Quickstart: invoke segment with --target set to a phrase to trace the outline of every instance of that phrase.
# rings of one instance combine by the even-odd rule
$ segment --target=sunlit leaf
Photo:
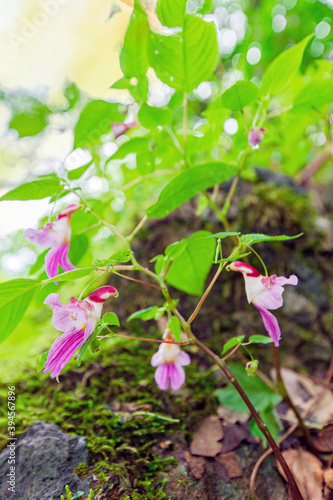
[[[221,98],[223,106],[234,111],[240,110],[253,102],[258,98],[259,92],[259,88],[253,83],[249,81],[238,81],[231,87],[223,93]]]
[[[0,201],[13,200],[34,200],[46,198],[59,193],[62,189],[62,185],[60,179],[55,176],[51,176],[39,179],[34,181],[27,183],[21,185],[8,192],[0,198]]]

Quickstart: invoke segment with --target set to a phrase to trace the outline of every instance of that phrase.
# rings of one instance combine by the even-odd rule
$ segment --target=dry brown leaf
[[[236,454],[232,452],[217,455],[214,460],[216,460],[225,467],[230,478],[240,477],[243,475],[243,471],[238,461]]]
[[[309,452],[301,449],[289,449],[283,452],[283,455],[294,477],[304,500],[322,500],[323,498],[322,490],[323,486],[323,476],[322,465],[319,459]],[[277,463],[277,468],[286,481],[285,475],[279,463]]]
[[[247,422],[249,419],[249,413],[244,412],[244,413],[234,411],[221,405],[220,405],[217,410],[217,415],[227,423],[232,424],[238,423],[238,422],[242,424]]]
[[[324,481],[329,488],[332,489],[333,489],[333,470],[332,468],[324,471]]]
[[[301,383],[299,374],[292,370],[287,368],[281,368],[281,374],[289,395],[296,407],[300,406],[309,399],[309,395],[307,391],[303,387]],[[276,383],[276,371],[273,367],[270,372],[273,379]]]
[[[224,436],[222,448],[222,453],[227,453],[235,449],[240,445],[243,440],[245,440],[250,443],[256,443],[256,440],[250,433],[247,425],[230,424],[225,426],[224,427]]]
[[[215,415],[211,415],[213,416],[206,417],[201,424],[198,430],[194,433],[190,448],[192,455],[197,455],[207,457],[214,457],[221,452],[222,448],[222,443],[218,442],[223,438],[223,429],[219,417]]]
[[[314,446],[317,450],[321,452],[332,453],[333,451],[333,424],[329,424],[320,431],[317,436],[313,441]]]
[[[205,459],[204,457],[192,456],[190,452],[186,450],[184,454],[185,454],[185,458],[187,463],[188,463],[190,470],[193,476],[197,479],[201,479],[205,471]]]

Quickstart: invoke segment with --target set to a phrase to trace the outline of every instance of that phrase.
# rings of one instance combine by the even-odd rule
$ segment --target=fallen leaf
[[[169,448],[172,444],[172,441],[170,440],[165,440],[167,441],[163,441],[159,443],[159,445],[161,449],[165,449]]]
[[[222,425],[218,416],[212,415],[213,416],[206,417],[201,424],[198,430],[194,433],[190,448],[192,455],[197,455],[207,457],[214,457],[221,452],[222,448],[222,443],[218,442],[223,438],[223,430]]]
[[[229,452],[235,449],[240,445],[243,440],[245,440],[250,443],[257,443],[256,439],[251,435],[247,426],[243,425],[234,424],[230,424],[224,427],[224,436],[222,448],[222,453],[224,454]]]
[[[295,479],[304,500],[322,500],[323,476],[322,465],[319,459],[309,452],[302,449],[288,449],[282,453]],[[283,471],[279,463],[277,463],[277,467],[281,475],[287,480]]]
[[[325,452],[329,453],[333,452],[333,424],[329,424],[320,431],[319,432],[317,436],[313,441],[314,446],[317,450],[321,452]]]
[[[295,406],[300,406],[310,398],[309,394],[304,388],[301,383],[299,374],[292,370],[288,368],[281,368],[281,374],[286,387],[287,387],[288,393]],[[276,371],[274,367],[270,371],[273,380],[276,382]]]
[[[238,412],[231,410],[228,408],[221,405],[220,405],[217,410],[217,415],[227,423],[232,424],[234,424],[238,422],[242,424],[248,421],[249,417],[249,414],[244,412]]]
[[[332,468],[324,471],[324,481],[329,488],[332,489],[333,489],[333,470]]]
[[[215,461],[216,460],[225,467],[230,478],[240,477],[243,475],[243,471],[238,461],[236,454],[232,452],[228,452],[230,453],[220,454],[215,457]]]
[[[193,476],[197,479],[201,479],[205,471],[205,459],[204,457],[192,456],[190,452],[186,450],[184,454],[185,454],[185,458],[187,463],[188,463],[190,470]]]

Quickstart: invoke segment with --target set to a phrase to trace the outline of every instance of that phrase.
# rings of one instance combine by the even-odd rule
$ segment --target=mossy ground
[[[80,475],[96,475],[97,481],[92,483],[97,499],[148,500],[191,498],[205,498],[210,487],[209,478],[199,486],[184,466],[179,449],[188,446],[193,432],[205,416],[216,412],[217,402],[213,392],[225,382],[206,357],[193,346],[187,348],[193,361],[186,369],[187,384],[179,391],[174,393],[160,391],[153,380],[154,370],[150,364],[151,357],[156,350],[156,344],[114,338],[103,341],[100,352],[89,354],[79,368],[73,360],[61,376],[59,383],[36,369],[34,365],[19,369],[9,383],[16,386],[17,436],[38,420],[58,424],[64,432],[86,436],[91,458],[91,468],[79,467],[77,471]],[[284,233],[293,234],[305,231],[307,236],[286,244],[262,245],[257,248],[268,266],[278,274],[297,273],[301,280],[297,292],[308,301],[295,312],[295,296],[292,309],[287,304],[278,314],[283,335],[282,356],[288,367],[317,374],[324,373],[329,361],[331,341],[327,332],[331,319],[328,305],[332,297],[332,270],[327,263],[327,256],[332,252],[327,241],[327,235],[315,226],[317,214],[307,196],[298,196],[287,186],[269,188],[259,183],[246,198],[248,186],[243,186],[238,197],[243,209],[243,217],[231,214],[234,229],[250,232]],[[196,334],[218,353],[227,339],[236,334],[264,333],[258,312],[246,303],[242,281],[224,273],[206,302],[193,326]],[[121,292],[115,306],[122,325],[128,327],[132,334],[157,338],[155,323],[135,321],[126,324],[126,318],[135,310],[164,302],[157,291],[149,288],[144,289],[115,277],[111,282]],[[185,220],[181,212],[176,212],[168,219],[144,234],[138,245],[139,254],[146,260],[161,252],[169,244],[202,227],[198,219],[188,222],[185,206]],[[216,481],[212,499],[223,493],[223,498],[248,498],[248,477],[254,462],[261,450],[255,445],[242,458],[245,472],[244,479],[230,485]],[[181,299],[181,310],[186,317],[191,313],[198,299],[173,292],[173,297]],[[255,349],[263,371],[268,372],[272,362],[269,348],[263,346]],[[263,469],[265,489],[272,475],[272,462],[267,461]],[[214,232],[221,229],[213,217],[204,221],[204,226]],[[7,408],[2,404],[0,412],[0,425],[5,427],[7,422]],[[0,398],[6,400],[7,386],[1,385]],[[0,435],[0,450],[7,442],[5,435]]]

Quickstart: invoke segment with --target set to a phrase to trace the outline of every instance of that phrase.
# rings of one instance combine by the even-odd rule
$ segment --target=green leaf
[[[81,346],[78,353],[77,358],[77,365],[80,366],[82,361],[82,359],[86,352],[89,346],[95,341],[97,336],[101,331],[104,328],[99,327],[94,330],[94,331]]]
[[[232,256],[218,260],[215,262],[213,263],[220,264],[218,263],[229,262],[233,262],[239,259],[251,254],[251,252],[241,253],[242,252],[238,252]]]
[[[134,77],[139,78],[144,75],[148,69],[149,65],[147,53],[149,26],[146,14],[143,11],[138,1],[136,0],[127,31],[125,37],[123,48],[120,55],[120,63],[121,69],[126,77],[130,78]]]
[[[263,77],[261,93],[263,97],[269,95],[273,96],[284,90],[285,88],[297,74],[302,61],[304,51],[309,41],[314,36],[311,34],[303,39],[301,42],[278,55],[269,66]]]
[[[68,179],[71,180],[75,180],[81,177],[88,169],[92,164],[93,162],[93,158],[89,163],[77,168],[70,171],[68,171]]]
[[[246,372],[244,367],[239,365],[230,364],[228,367],[246,393],[252,403],[255,407],[257,411],[262,411],[272,406],[275,406],[282,401],[282,397],[267,386],[258,376],[254,377],[249,377]],[[227,387],[216,390],[215,394],[222,405],[227,407],[234,411],[251,413],[236,390],[230,383]]]
[[[223,347],[222,353],[221,354],[222,356],[229,350],[237,345],[240,345],[243,341],[245,337],[245,335],[240,335],[242,336],[237,336],[233,337],[226,342]]]
[[[199,231],[181,242],[180,252],[178,246],[171,245],[166,249],[165,254],[170,258],[170,253],[174,259],[168,272],[164,279],[172,286],[191,295],[199,296],[203,294],[206,279],[211,269],[215,251],[215,241],[206,238],[208,231]],[[158,275],[161,272],[163,264],[159,259],[156,264],[156,271]]]
[[[50,176],[27,183],[21,185],[8,192],[0,198],[0,201],[13,200],[34,200],[46,198],[51,196],[60,192],[62,188],[61,181],[55,176]]]
[[[212,238],[214,237],[218,239],[222,239],[231,236],[237,236],[241,234],[240,232],[218,232],[220,233],[215,233],[209,236],[206,237],[208,238]]]
[[[283,426],[278,415],[278,414],[273,405],[271,405],[259,413],[260,416],[266,425],[273,438],[273,439],[277,441],[279,437],[279,433],[283,430]],[[253,436],[258,438],[263,441],[266,441],[266,439],[261,432],[258,427],[254,419],[251,419],[250,426],[250,431]]]
[[[149,60],[157,75],[163,82],[174,88],[190,93],[203,81],[212,79],[218,56],[217,39],[214,23],[209,23],[198,17],[186,15],[184,19],[184,25],[182,33],[171,36],[164,36],[157,34],[152,34],[149,40],[148,47]]]
[[[46,283],[51,283],[61,281],[71,281],[85,277],[95,271],[96,269],[92,267],[87,267],[89,268],[85,268],[77,269],[60,274],[54,277],[47,280]]]
[[[100,259],[95,259],[93,263],[93,267],[96,268],[106,267],[108,271],[109,268],[114,266],[116,262],[118,262],[125,263],[130,261],[133,253],[134,252],[129,249],[121,249],[113,254],[107,259],[102,260]]]
[[[130,321],[134,319],[140,319],[144,321],[155,319],[159,319],[157,318],[162,316],[159,315],[164,312],[166,308],[160,308],[156,306],[152,306],[145,309],[139,310],[133,313],[128,317],[127,321]]]
[[[80,92],[77,86],[73,83],[72,82],[65,90],[64,95],[68,101],[68,108],[66,109],[72,109],[80,98]]]
[[[186,5],[187,0],[173,0],[171,3],[170,0],[158,0],[156,8],[156,13],[158,18],[163,26],[172,27],[183,27]]]
[[[237,167],[222,163],[207,163],[190,168],[183,172],[169,182],[164,188],[160,194],[157,203],[151,206],[147,210],[147,214],[148,218],[163,218],[186,201],[192,198],[201,192],[217,184],[225,181],[237,173]]]
[[[267,344],[273,342],[273,341],[269,336],[259,335],[252,335],[254,336],[250,336],[248,340],[248,343],[258,343]]]
[[[117,316],[114,312],[108,312],[104,314],[102,318],[97,325],[97,326],[101,325],[114,326],[120,326],[119,320]]]
[[[170,329],[170,330],[174,337],[176,342],[180,342],[181,340],[181,325],[179,320],[176,316],[172,316],[170,320],[168,322],[167,328]]]
[[[18,279],[5,282],[0,284],[0,314],[1,318],[0,327],[0,342],[4,341],[16,327],[21,320],[33,297],[36,287],[40,285],[39,281],[28,279]]]
[[[9,123],[9,128],[17,130],[20,137],[34,136],[43,131],[47,124],[47,119],[50,112],[49,108],[46,105],[34,98],[29,96],[18,94],[12,102],[9,100],[12,105],[12,117]]]
[[[80,147],[84,149],[90,149],[101,142],[101,136],[111,133],[111,122],[123,121],[124,117],[119,110],[119,103],[112,103],[101,100],[95,100],[88,103],[82,111],[74,130],[74,149]]]
[[[143,104],[138,113],[138,118],[142,126],[148,129],[152,129],[159,126],[163,126],[171,122],[172,118],[172,112],[167,108],[159,108],[150,106],[146,104]]]
[[[124,159],[127,155],[135,153],[138,154],[146,152],[149,148],[149,141],[148,137],[135,137],[130,139],[121,145],[118,149],[112,156],[108,158],[107,163],[110,161],[120,159]]]
[[[269,241],[286,241],[298,238],[304,234],[302,233],[297,234],[299,235],[291,236],[282,235],[276,236],[269,236],[262,234],[258,234],[254,233],[256,234],[249,234],[243,235],[239,238],[240,244],[241,245],[250,245],[262,242]]]
[[[324,78],[312,80],[308,83],[303,88],[296,96],[294,100],[294,106],[312,106],[316,108],[320,108],[333,102],[333,77],[326,79]]]
[[[259,92],[259,88],[255,84],[250,81],[238,81],[231,87],[223,93],[221,98],[223,106],[234,111],[240,110],[255,101],[258,97]]]

